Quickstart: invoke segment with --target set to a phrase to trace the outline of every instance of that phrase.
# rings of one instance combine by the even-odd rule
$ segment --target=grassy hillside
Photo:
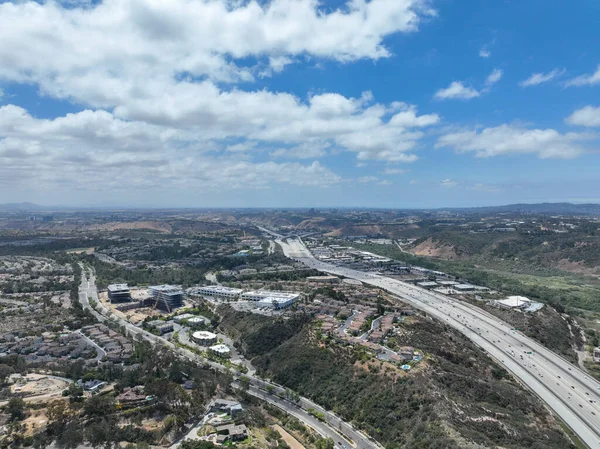
[[[486,286],[510,294],[519,294],[550,304],[556,305],[560,304],[568,309],[581,309],[593,311],[600,311],[600,280],[553,269],[541,267],[532,262],[520,261],[491,261],[476,257],[452,261],[411,255],[401,251],[393,245],[386,245],[368,244],[362,245],[354,244],[356,248],[369,251],[409,263],[443,271],[473,283]]]

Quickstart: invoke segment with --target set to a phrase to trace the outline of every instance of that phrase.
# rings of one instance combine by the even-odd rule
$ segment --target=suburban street
[[[381,449],[382,446],[349,424],[340,419],[337,415],[324,409],[308,399],[301,397],[296,406],[287,401],[283,400],[277,394],[285,394],[286,390],[281,386],[256,377],[251,372],[243,374],[212,361],[203,358],[191,351],[177,346],[169,341],[132,324],[112,314],[99,300],[93,272],[88,280],[84,269],[82,269],[82,279],[79,292],[79,299],[83,308],[90,311],[101,323],[110,318],[126,329],[130,335],[136,335],[154,344],[164,345],[192,362],[207,365],[216,370],[231,372],[235,377],[243,376],[249,380],[250,393],[256,396],[261,392],[263,399],[270,398],[269,402],[279,407],[285,411],[294,410],[296,417],[322,435],[331,436],[335,435],[335,442],[340,442],[344,445],[358,449]],[[319,421],[305,411],[311,408],[324,415],[325,422]],[[95,301],[102,314],[93,308],[89,302],[88,297]],[[319,427],[314,426],[317,422]],[[302,419],[307,417],[311,419]]]
[[[579,437],[589,447],[600,448],[600,383],[576,366],[571,364],[558,355],[517,331],[513,327],[488,313],[472,305],[396,280],[383,276],[337,266],[322,262],[313,257],[299,237],[284,240],[280,239],[276,240],[282,247],[285,255],[308,266],[331,274],[359,280],[363,282],[386,290],[398,296],[408,303],[460,331],[493,357],[545,402]]]

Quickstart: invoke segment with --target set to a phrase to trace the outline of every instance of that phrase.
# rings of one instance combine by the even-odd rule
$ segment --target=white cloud
[[[390,175],[403,174],[407,172],[408,171],[404,169],[394,168],[385,168],[382,173],[382,174],[386,175]]]
[[[434,97],[439,100],[454,99],[461,99],[466,100],[478,97],[480,96],[480,92],[473,88],[463,85],[463,83],[459,81],[454,81],[446,88],[438,90],[435,94]]]
[[[223,80],[251,79],[251,75],[246,67],[238,66],[234,61],[249,57],[271,56],[273,69],[283,68],[287,57],[305,54],[342,61],[350,61],[364,58],[377,59],[390,56],[390,52],[382,43],[389,34],[416,32],[423,16],[436,14],[424,0],[350,0],[342,8],[324,11],[316,0],[274,0],[269,2],[214,0],[106,0],[91,7],[62,6],[54,2],[37,3],[32,1],[0,4],[0,58],[3,62],[0,74],[13,80],[39,82],[45,87],[58,83],[65,84],[92,66],[99,76],[117,83],[123,72],[129,78],[171,77],[174,72]]]
[[[445,179],[440,182],[440,186],[446,188],[452,188],[457,186],[458,184],[458,182],[450,179]]]
[[[382,180],[378,182],[377,185],[384,186],[388,186],[394,184],[391,181],[387,180]]]
[[[0,78],[14,82],[37,84],[43,94],[98,109],[110,110],[115,118],[127,122],[139,122],[181,134],[196,146],[220,148],[224,141],[232,142],[225,152],[245,154],[253,149],[243,142],[250,139],[256,149],[274,148],[278,157],[320,157],[324,152],[315,150],[316,145],[332,145],[339,149],[355,152],[359,160],[414,161],[417,157],[409,152],[417,147],[423,133],[414,129],[434,125],[440,120],[436,114],[417,115],[415,108],[398,102],[389,105],[376,104],[368,91],[358,99],[327,92],[302,99],[285,92],[251,91],[224,87],[223,83],[249,82],[266,66],[277,73],[297,58],[314,57],[345,61],[367,58],[376,60],[391,55],[382,42],[389,34],[415,32],[423,16],[435,14],[426,0],[349,0],[343,8],[324,11],[316,0],[274,0],[269,2],[214,0],[109,0],[84,7],[76,0],[66,7],[54,2],[36,2],[0,3]]]
[[[484,47],[482,48],[481,48],[479,52],[479,56],[486,59],[490,57],[491,56],[491,52],[486,48]]]
[[[94,190],[98,185],[89,181],[98,178],[98,173],[126,173],[127,182],[123,183],[123,176],[102,176],[102,187],[104,191],[118,190],[188,188],[220,189],[227,190],[241,188],[269,188],[273,183],[301,186],[326,186],[341,182],[341,177],[316,161],[310,164],[265,162],[255,163],[225,156],[217,158],[208,155],[217,147],[211,142],[199,142],[187,132],[144,123],[123,121],[104,111],[85,111],[52,120],[34,118],[21,108],[11,105],[0,107],[0,179],[14,179],[14,184],[35,185],[41,188],[48,185]]]
[[[130,188],[157,186],[217,188],[265,188],[274,183],[327,186],[340,181],[340,176],[314,160],[332,151],[352,151],[359,161],[413,162],[425,129],[440,122],[438,114],[418,114],[415,107],[399,102],[379,104],[368,91],[356,99],[329,92],[301,98],[286,92],[231,87],[234,83],[251,82],[264,72],[279,73],[288,65],[310,59],[346,62],[365,59],[376,60],[391,56],[384,39],[394,34],[416,32],[423,18],[435,14],[427,0],[349,0],[338,8],[325,10],[317,0],[169,0],[105,0],[99,3],[86,0],[0,2],[0,81],[35,85],[43,95],[68,101],[87,110],[51,120],[35,119],[26,110],[10,105],[0,110],[0,179],[11,179],[17,173],[24,183],[34,178],[46,183],[92,186],[84,181],[111,167],[126,170]],[[252,162],[253,155],[260,152],[280,159],[273,162]],[[106,189],[123,189],[119,178],[102,181]],[[311,159],[305,164],[284,159]]]
[[[497,83],[501,79],[503,75],[503,71],[499,69],[494,69],[490,75],[486,78],[485,85],[488,87],[490,87]]]
[[[488,93],[493,85],[499,82],[503,75],[503,71],[500,69],[494,69],[486,79],[483,87],[480,91],[470,86],[466,86],[460,81],[454,81],[446,88],[438,90],[433,97],[438,100],[457,99],[468,100],[474,98],[479,97],[483,94]]]
[[[600,107],[594,107],[589,105],[585,107],[574,111],[571,115],[566,118],[566,122],[573,125],[578,125],[588,127],[600,127]]]
[[[327,153],[327,149],[330,145],[328,143],[320,142],[315,142],[313,143],[305,143],[289,148],[280,148],[270,153],[271,156],[275,158],[296,159],[314,159],[324,157]]]
[[[379,181],[379,180],[377,177],[373,176],[364,176],[360,178],[359,177],[358,182],[363,183],[373,183]]]
[[[226,146],[225,150],[226,152],[235,153],[245,153],[251,151],[255,149],[257,145],[257,142],[250,141],[246,141],[246,142],[239,143]]]
[[[586,150],[580,143],[593,137],[588,134],[576,133],[562,134],[553,129],[527,129],[519,126],[507,125],[502,125],[494,128],[485,128],[479,132],[475,130],[445,134],[438,139],[436,147],[449,147],[461,152],[474,152],[477,157],[489,157],[508,154],[535,154],[542,158],[572,158],[581,154]]]
[[[595,72],[591,74],[582,75],[570,80],[565,83],[565,86],[569,87],[572,86],[590,86],[595,85],[600,83],[600,66],[599,64]]]
[[[269,65],[275,73],[279,73],[283,71],[285,67],[293,62],[294,61],[290,58],[286,56],[281,56],[279,57],[269,57]]]
[[[535,86],[544,83],[548,82],[563,74],[566,70],[556,68],[551,71],[547,73],[533,73],[530,77],[523,81],[518,84],[522,87],[526,87]]]

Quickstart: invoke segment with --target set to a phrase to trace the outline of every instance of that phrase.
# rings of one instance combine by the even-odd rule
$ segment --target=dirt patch
[[[172,228],[169,223],[157,222],[149,222],[140,222],[108,223],[100,225],[96,225],[87,227],[88,230],[101,231],[132,230],[149,230],[167,233],[171,232]]]
[[[45,409],[39,410],[32,410],[31,415],[24,420],[22,424],[26,427],[25,436],[32,436],[40,431],[40,429],[45,428],[48,423],[48,418]]]
[[[586,267],[583,262],[577,261],[571,261],[567,259],[560,259],[557,263],[557,268],[564,271],[572,273],[581,274],[600,278],[600,267]]]
[[[435,257],[447,260],[454,260],[459,258],[455,251],[453,247],[446,245],[441,245],[436,243],[430,238],[429,238],[413,248],[411,251],[414,255],[420,256]]]
[[[292,449],[306,449],[303,445],[284,429],[279,425],[272,425],[273,429],[277,431],[288,446]]]
[[[50,397],[54,395],[60,395],[63,390],[67,388],[69,384],[65,381],[36,374],[30,374],[25,379],[25,383],[21,383],[11,386],[11,393],[19,393],[28,396],[36,396],[45,395]]]

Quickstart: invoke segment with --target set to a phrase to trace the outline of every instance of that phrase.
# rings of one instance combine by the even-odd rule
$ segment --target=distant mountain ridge
[[[588,203],[584,204],[566,203],[520,203],[500,206],[471,207],[467,208],[444,208],[440,210],[448,210],[465,212],[488,213],[517,212],[535,214],[578,215],[600,215],[600,204]]]
[[[0,211],[38,211],[47,210],[50,208],[29,202],[22,202],[20,203],[8,203],[0,204]]]
[[[463,207],[452,207],[413,209],[404,209],[400,208],[397,210],[416,211],[444,211],[470,213],[489,213],[518,212],[528,214],[585,215],[600,215],[600,204],[593,203],[579,204],[563,202],[559,203],[550,203],[520,203],[497,206]],[[205,209],[201,207],[195,208],[161,208],[117,207],[119,208],[103,207],[79,207],[57,206],[45,206],[29,202],[22,202],[18,203],[0,203],[0,211],[5,212],[39,212],[48,211],[69,210],[73,211],[82,210],[88,211],[93,210],[97,211],[118,209],[119,210],[192,210],[196,209],[201,210]],[[255,208],[247,208],[247,210],[269,210],[270,208],[257,207]],[[241,208],[225,208],[224,209],[236,210]],[[393,211],[396,208],[388,208]],[[279,208],[271,208],[275,210]]]

